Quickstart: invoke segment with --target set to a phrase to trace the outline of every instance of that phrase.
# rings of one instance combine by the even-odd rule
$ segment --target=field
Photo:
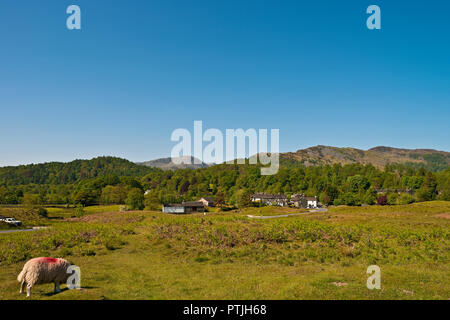
[[[0,299],[26,299],[25,295],[19,295],[19,285],[16,278],[27,259],[39,256],[62,257],[81,267],[81,290],[65,290],[56,296],[52,292],[52,284],[34,287],[32,299],[446,299],[450,298],[450,202],[436,201],[401,206],[335,207],[324,213],[309,213],[285,218],[265,219],[249,219],[247,215],[275,215],[298,212],[294,209],[266,208],[254,208],[235,211],[187,215],[170,215],[152,211],[118,212],[119,207],[96,207],[86,208],[84,217],[74,217],[73,209],[50,208],[48,219],[26,216],[20,208],[0,208],[0,214],[21,218],[26,226],[43,225],[49,228],[33,232],[6,234],[0,234]],[[367,267],[374,264],[381,268],[381,290],[370,290],[366,288]]]

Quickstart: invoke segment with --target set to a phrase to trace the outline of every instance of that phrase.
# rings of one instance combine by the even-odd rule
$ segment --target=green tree
[[[128,188],[127,186],[119,185],[114,186],[108,185],[102,189],[102,193],[100,199],[100,203],[105,204],[124,204],[128,195]]]
[[[236,192],[235,196],[236,206],[239,208],[249,207],[251,204],[251,194],[248,190],[244,189],[240,189]]]
[[[77,192],[74,197],[74,203],[77,204],[84,206],[86,206],[94,204],[96,200],[96,196],[94,191],[92,190],[81,190]]]
[[[127,205],[130,210],[143,210],[145,206],[144,200],[145,202],[144,196],[141,189],[137,188],[132,188],[129,192],[127,197],[126,202]]]
[[[332,199],[328,194],[326,191],[324,191],[320,194],[319,198],[320,202],[325,205],[328,205],[332,203]]]
[[[348,178],[347,181],[350,187],[350,190],[353,192],[363,191],[367,190],[370,186],[370,184],[367,178],[361,175],[357,174]]]
[[[146,195],[145,196],[145,200],[144,202],[146,211],[147,210],[161,210],[161,205],[159,200],[157,191],[156,190],[152,190]]]
[[[343,204],[350,206],[357,206],[361,205],[361,202],[357,196],[352,193],[344,193],[340,198]]]
[[[428,172],[425,176],[424,181],[422,187],[418,190],[417,195],[419,201],[430,201],[435,199],[437,195],[437,184],[436,179],[432,173]]]

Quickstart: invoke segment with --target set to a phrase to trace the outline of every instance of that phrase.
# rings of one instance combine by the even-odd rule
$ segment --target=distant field
[[[26,260],[32,257],[45,256],[64,257],[82,269],[82,290],[67,290],[57,295],[52,295],[52,284],[34,287],[33,299],[446,299],[450,299],[450,202],[435,201],[402,206],[344,207],[330,208],[328,213],[313,213],[285,218],[263,220],[247,218],[247,214],[275,215],[299,210],[283,208],[254,208],[237,211],[187,215],[170,215],[159,212],[118,212],[119,206],[86,208],[85,217],[73,218],[70,209],[59,208],[48,210],[52,218],[37,222],[48,224],[49,229],[28,233],[0,234],[0,299],[25,299],[24,295],[18,295],[19,285],[16,278]],[[373,264],[380,266],[382,279],[381,290],[367,290],[366,285],[366,268]]]
[[[49,225],[53,223],[55,219],[61,219],[70,218],[75,216],[75,207],[67,207],[62,205],[60,206],[45,206],[45,208],[48,212],[48,219],[40,217],[35,214],[31,214],[27,209],[22,206],[0,206],[0,215],[16,218],[18,220],[22,221],[23,225],[28,227],[35,226],[45,226]],[[110,205],[106,206],[92,206],[84,208],[84,214],[87,215],[96,213],[109,212],[116,212],[120,210],[121,205]]]

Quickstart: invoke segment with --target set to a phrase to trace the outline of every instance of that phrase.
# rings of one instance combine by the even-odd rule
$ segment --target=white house
[[[318,202],[317,197],[306,197],[307,203],[307,208],[318,208]]]
[[[291,199],[290,204],[294,205],[295,207],[302,208],[318,208],[319,204],[317,197],[307,197],[303,195],[305,194],[295,194],[291,196]]]

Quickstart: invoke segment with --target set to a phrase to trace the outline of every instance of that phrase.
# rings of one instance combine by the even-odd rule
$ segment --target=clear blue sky
[[[431,148],[450,151],[450,1],[266,1],[232,0],[158,1],[48,0],[44,1],[2,0],[0,4],[0,166],[95,157],[101,155],[113,155],[140,162],[169,155],[174,143],[169,139],[175,128],[192,128],[194,120],[203,120],[204,128],[280,128],[280,151],[291,151],[315,145],[351,146],[365,149],[380,145],[409,148]],[[66,7],[71,4],[80,5],[82,12],[82,31],[66,30]],[[380,5],[382,15],[382,29],[371,31],[366,28],[366,8],[371,4]]]

